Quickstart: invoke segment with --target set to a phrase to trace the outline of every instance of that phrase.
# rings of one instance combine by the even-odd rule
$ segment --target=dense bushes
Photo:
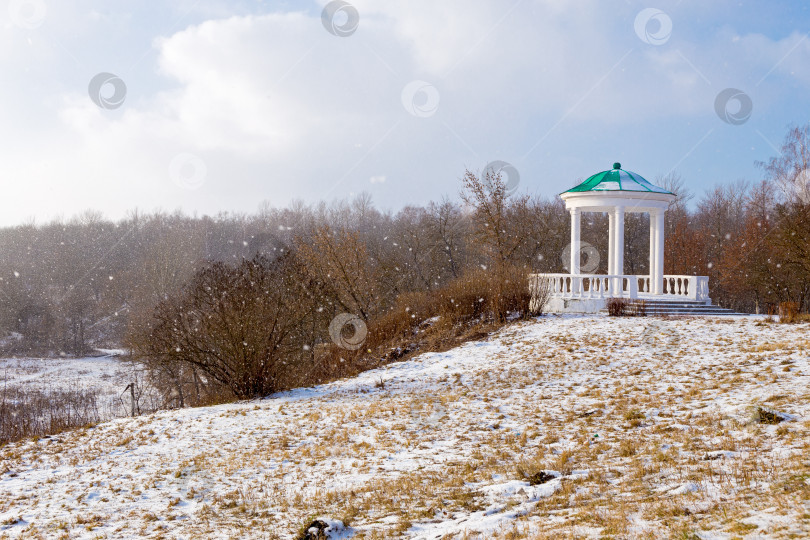
[[[0,444],[25,438],[58,433],[65,430],[98,422],[101,418],[97,393],[91,390],[44,390],[13,388],[5,387],[0,390]]]
[[[200,270],[182,292],[160,303],[149,321],[128,337],[134,358],[148,365],[153,381],[177,398],[177,405],[210,403],[213,396],[226,397],[224,391],[238,398],[261,396],[300,385],[309,385],[357,371],[403,355],[389,355],[391,349],[411,347],[412,351],[424,348],[426,336],[434,346],[438,340],[452,343],[456,335],[476,326],[489,327],[529,313],[529,296],[526,271],[515,267],[504,267],[500,273],[481,269],[473,270],[437,290],[402,294],[389,310],[375,314],[367,322],[368,332],[357,349],[342,347],[329,332],[330,322],[342,308],[334,300],[336,293],[328,284],[314,280],[293,251],[273,260],[259,256],[234,266],[216,263]],[[449,339],[435,339],[440,334]]]
[[[450,282],[438,290],[409,293],[401,295],[391,310],[371,320],[369,327],[368,348],[374,350],[382,346],[392,346],[409,339],[414,340],[418,329],[432,327],[439,333],[446,332],[452,339],[454,327],[464,329],[472,325],[497,325],[511,318],[526,317],[531,314],[529,307],[530,298],[527,272],[516,267],[505,267],[502,274],[484,269],[476,269]]]
[[[447,253],[450,276],[439,279],[443,271],[411,259],[412,247],[406,260],[390,259],[396,253],[379,244],[379,233],[357,228],[322,226],[306,231],[283,244],[275,257],[256,256],[233,265],[213,261],[196,272],[183,289],[162,299],[152,314],[133,321],[127,342],[135,358],[148,366],[153,380],[175,396],[178,405],[207,402],[225,389],[237,398],[255,397],[352,373],[426,347],[440,346],[435,339],[425,340],[427,335],[444,334],[451,343],[456,335],[479,325],[496,325],[529,313],[528,265],[522,259],[535,241],[520,212],[525,213],[530,201],[525,197],[508,199],[502,178],[489,172],[481,179],[468,172],[464,179],[472,209],[472,232],[476,235],[477,265],[462,265],[451,247],[455,241],[452,231],[442,230],[439,235]],[[412,228],[403,240],[413,244],[421,232]],[[447,212],[446,206],[436,211]]]

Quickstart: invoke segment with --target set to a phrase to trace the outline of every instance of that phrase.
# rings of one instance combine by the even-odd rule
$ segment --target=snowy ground
[[[101,356],[81,358],[0,358],[0,387],[10,387],[28,388],[42,391],[63,390],[90,390],[98,393],[99,411],[102,417],[109,418],[127,415],[130,405],[128,395],[123,393],[124,389],[136,375],[131,365],[121,361],[118,357],[121,351],[113,350],[100,350]]]
[[[0,448],[0,536],[87,538],[290,538],[317,516],[345,523],[343,530],[332,521],[334,538],[475,538],[644,537],[713,538],[810,536],[810,325],[767,324],[762,318],[688,319],[550,317],[510,326],[484,342],[470,343],[445,353],[433,353],[331,384],[282,394],[261,401],[167,412],[112,422],[55,437]],[[755,422],[754,410],[761,405],[790,419],[774,425]]]

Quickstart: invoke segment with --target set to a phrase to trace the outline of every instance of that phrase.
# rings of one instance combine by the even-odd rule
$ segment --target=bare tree
[[[299,240],[297,248],[310,276],[319,282],[331,284],[334,298],[340,308],[355,314],[366,320],[380,309],[380,298],[378,292],[377,268],[374,260],[368,256],[367,249],[357,233],[346,230],[334,230],[328,227],[322,227],[316,231],[310,244]]]
[[[468,231],[467,222],[460,209],[456,204],[445,198],[439,203],[430,202],[427,206],[425,224],[434,244],[441,254],[440,259],[446,262],[445,273],[454,278],[459,278],[461,268],[465,263],[465,246],[463,238]]]
[[[761,162],[756,163],[765,170],[767,178],[779,187],[783,202],[790,203],[810,204],[810,123],[800,127],[796,126],[790,128],[780,149],[779,155],[770,159],[767,163]]]
[[[488,168],[481,177],[467,169],[462,179],[463,189],[461,197],[473,210],[474,236],[490,262],[496,266],[502,266],[508,263],[514,263],[518,252],[531,237],[531,226],[517,218],[528,205],[529,197],[526,195],[509,197],[506,185],[500,173]]]

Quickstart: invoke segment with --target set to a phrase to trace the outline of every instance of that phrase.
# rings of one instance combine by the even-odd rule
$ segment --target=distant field
[[[129,400],[128,395],[123,393],[133,376],[133,369],[131,365],[120,360],[116,355],[118,351],[102,351],[108,353],[106,356],[78,358],[0,358],[0,389],[7,387],[29,388],[43,391],[60,390],[75,390],[84,389],[98,392],[102,415],[107,418],[128,414]]]
[[[43,440],[14,443],[0,449],[0,535],[75,538],[291,538],[317,516],[333,526],[334,538],[761,538],[810,537],[810,325],[778,325],[759,318],[679,319],[584,317],[548,317],[509,326],[486,341],[472,342],[444,353],[430,353],[331,384],[285,393],[260,401],[163,412],[143,417],[122,419]]]

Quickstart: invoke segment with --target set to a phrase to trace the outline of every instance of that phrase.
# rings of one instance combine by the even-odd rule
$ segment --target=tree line
[[[125,343],[161,344],[161,354],[172,356],[170,346],[181,339],[178,328],[212,336],[216,325],[233,336],[237,329],[208,315],[203,306],[235,309],[242,318],[246,347],[227,353],[224,343],[196,345],[233,358],[268,358],[271,350],[279,357],[301,362],[314,358],[319,344],[330,341],[328,325],[338,313],[354,314],[367,325],[382,324],[387,313],[419,304],[419,294],[455,301],[445,293],[465,279],[488,286],[496,319],[508,312],[509,288],[528,272],[566,272],[570,219],[559,197],[546,198],[510,192],[499,175],[466,171],[461,180],[461,200],[449,199],[390,212],[377,209],[367,193],[348,201],[308,205],[298,201],[282,209],[266,203],[255,213],[195,217],[176,212],[133,213],[115,222],[94,211],[40,225],[32,223],[0,229],[0,344],[5,354],[86,354],[96,347],[118,347]],[[795,302],[803,312],[808,310],[810,286],[810,126],[790,128],[779,155],[760,165],[764,176],[757,182],[723,183],[696,199],[676,173],[654,181],[678,195],[666,214],[665,274],[709,275],[712,300],[722,306],[746,312],[766,312],[782,302]],[[649,220],[646,214],[628,214],[625,227],[625,274],[648,273]],[[582,240],[592,245],[592,273],[607,273],[607,214],[590,213],[583,215]],[[198,386],[217,377],[212,367],[180,361],[192,343],[188,343],[160,368],[184,373],[165,373],[166,379]],[[246,334],[271,324],[289,329],[278,342],[260,343]],[[242,381],[245,396],[254,391],[249,381]],[[256,305],[257,294],[267,301]]]

